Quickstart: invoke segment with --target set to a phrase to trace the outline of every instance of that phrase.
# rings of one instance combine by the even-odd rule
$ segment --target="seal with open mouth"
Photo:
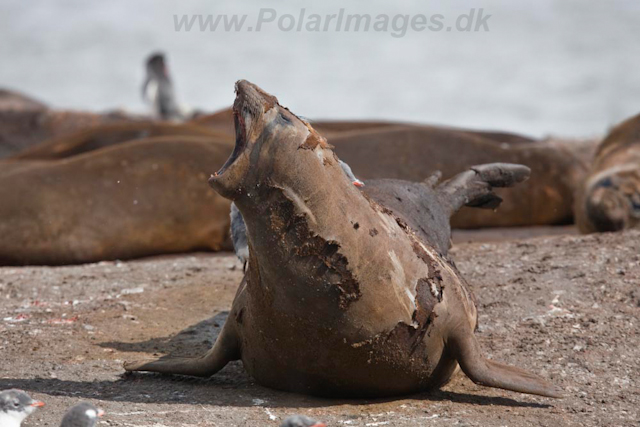
[[[359,190],[348,180],[330,146],[311,126],[280,105],[276,98],[247,81],[237,82],[235,103],[236,147],[224,166],[210,180],[211,186],[223,196],[233,200],[245,219],[249,244],[249,264],[228,318],[213,348],[200,358],[177,358],[125,363],[125,370],[211,376],[232,360],[241,358],[246,369],[259,383],[273,388],[319,395],[363,397],[399,395],[435,388],[447,382],[458,365],[477,384],[557,398],[561,391],[534,374],[484,358],[473,332],[478,319],[474,299],[455,266],[415,233],[403,220]]]

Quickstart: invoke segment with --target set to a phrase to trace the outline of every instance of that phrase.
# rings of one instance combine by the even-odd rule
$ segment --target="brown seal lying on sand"
[[[48,109],[47,105],[39,101],[24,94],[6,89],[0,89],[0,112],[11,111],[42,111]]]
[[[6,162],[0,168],[0,235],[4,236],[0,244],[0,264],[67,264],[100,261],[188,251],[231,249],[228,235],[230,202],[209,189],[207,181],[212,165],[221,165],[232,150],[229,146],[215,143],[206,137],[163,136],[114,146],[61,160]]]
[[[521,164],[531,167],[531,179],[521,185],[517,191],[497,191],[504,200],[498,214],[488,210],[463,209],[452,218],[451,225],[455,228],[468,228],[557,224],[570,223],[573,217],[572,208],[574,191],[587,173],[587,166],[567,144],[551,142],[523,142],[515,138],[508,142],[499,143],[475,133],[431,126],[401,126],[346,133],[333,137],[330,141],[339,157],[351,166],[354,172],[364,180],[380,177],[402,179],[412,181],[421,181],[437,170],[441,171],[445,180],[478,164],[497,162]]]
[[[205,356],[125,363],[127,371],[150,371],[210,377],[233,359],[241,359],[248,372],[262,385],[285,390],[333,396],[388,396],[428,390],[446,383],[459,363],[463,371],[478,384],[557,398],[559,390],[534,374],[484,358],[473,333],[478,318],[473,297],[457,268],[390,210],[367,197],[348,180],[328,144],[312,127],[278,104],[278,100],[247,81],[239,81],[235,106],[237,144],[230,158],[209,182],[222,195],[235,201],[247,224],[250,258],[249,267],[235,299],[230,315],[213,347]]]
[[[118,112],[101,114],[75,111],[58,111],[45,108],[43,109],[8,110],[0,110],[0,158],[7,157],[39,144],[49,139],[59,137],[83,129],[103,124],[129,122],[141,120],[139,118]]]
[[[580,231],[584,233],[614,231],[640,227],[640,114],[625,121],[613,129],[599,146],[589,175],[580,189],[575,206],[576,221]]]
[[[140,121],[131,123],[118,123],[94,126],[69,134],[48,140],[42,143],[26,149],[9,158],[13,160],[44,160],[61,159],[103,148],[139,139],[162,136],[175,137],[205,137],[216,143],[227,144],[230,148],[234,146],[232,138],[226,135],[204,127],[184,124],[175,124],[163,122]]]

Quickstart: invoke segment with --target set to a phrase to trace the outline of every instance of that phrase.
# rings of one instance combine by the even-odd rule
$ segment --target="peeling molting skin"
[[[364,320],[364,325],[353,325],[364,330],[389,331],[401,320],[411,324],[415,306],[415,287],[418,279],[428,273],[426,266],[417,263],[407,266],[406,254],[391,262],[388,254],[389,250],[405,254],[410,252],[404,233],[395,220],[382,208],[372,212],[370,203],[347,178],[326,141],[309,126],[275,101],[261,102],[254,86],[239,81],[237,98],[234,108],[239,126],[234,154],[210,182],[214,189],[233,199],[247,222],[249,247],[257,261],[261,282],[277,281],[277,277],[310,277],[302,268],[315,271],[307,284],[294,279],[287,292],[274,291],[273,300],[276,305],[294,304],[300,298],[311,299],[304,295],[308,288],[327,289],[334,298],[335,309],[354,311],[348,316]],[[388,304],[398,308],[384,309],[375,291],[363,296],[360,285],[361,280],[378,283],[382,294],[402,285],[391,271],[397,271],[400,264],[409,286],[394,295]],[[370,233],[358,232],[347,218],[368,230],[377,229],[376,239],[384,244],[372,244]],[[274,263],[275,259],[297,259],[303,262]],[[248,277],[249,285],[259,285]],[[274,286],[262,284],[261,289]],[[326,299],[317,303],[326,304]]]
[[[272,247],[269,256],[280,256],[289,261],[286,266],[277,265],[278,269],[289,269],[291,274],[296,274],[301,266],[312,272],[298,290],[303,294],[311,287],[316,287],[324,292],[328,291],[334,295],[335,306],[344,311],[361,296],[358,282],[350,269],[349,262],[345,256],[341,254],[339,242],[321,237],[311,229],[315,223],[315,218],[303,201],[289,189],[270,186],[262,189],[262,193],[267,195],[261,200],[269,200],[264,204],[266,208],[258,215],[266,220],[258,223],[260,228],[268,230],[267,236],[263,238],[258,237],[253,240],[258,247]],[[290,294],[280,296],[294,302],[299,299],[294,288]],[[268,263],[261,262],[258,256],[258,264],[268,271],[270,267]],[[272,274],[283,274],[282,270],[271,272]]]

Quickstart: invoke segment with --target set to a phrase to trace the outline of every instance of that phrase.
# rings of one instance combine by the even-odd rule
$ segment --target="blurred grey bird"
[[[284,420],[280,427],[326,427],[326,424],[319,422],[308,417],[303,415],[293,415]]]
[[[60,427],[93,427],[96,425],[98,418],[104,415],[104,411],[87,402],[82,402],[69,409],[63,418]]]
[[[164,56],[162,53],[154,53],[146,60],[146,77],[142,89],[143,100],[151,104],[155,116],[160,119],[165,120],[184,120],[184,115],[176,101],[173,86],[169,75]]]
[[[20,427],[23,420],[33,413],[36,409],[36,408],[44,406],[44,403],[33,399],[23,391],[15,389],[11,389],[0,392],[0,427]]]
[[[360,187],[364,187],[365,184],[362,181],[355,177],[349,165],[341,160],[339,160],[340,165],[343,170],[347,176],[355,186]]]

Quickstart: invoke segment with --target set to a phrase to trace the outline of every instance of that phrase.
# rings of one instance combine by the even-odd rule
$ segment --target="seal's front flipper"
[[[123,366],[126,371],[143,371],[203,377],[208,377],[214,374],[224,367],[227,363],[240,357],[239,352],[238,341],[234,332],[227,330],[226,323],[214,345],[206,354],[200,357],[191,358],[179,357],[171,357],[154,360],[146,360],[131,362],[125,362]]]
[[[503,200],[493,192],[493,187],[509,187],[524,181],[529,178],[531,170],[523,165],[503,163],[492,163],[472,167],[468,170],[459,174],[437,186],[437,190],[443,200],[449,207],[450,216],[463,206],[496,209]]]
[[[482,355],[479,344],[470,330],[457,330],[447,343],[447,348],[458,362],[462,370],[474,383],[485,386],[509,390],[524,393],[556,398],[562,397],[562,390],[538,376],[524,370],[487,359]]]

